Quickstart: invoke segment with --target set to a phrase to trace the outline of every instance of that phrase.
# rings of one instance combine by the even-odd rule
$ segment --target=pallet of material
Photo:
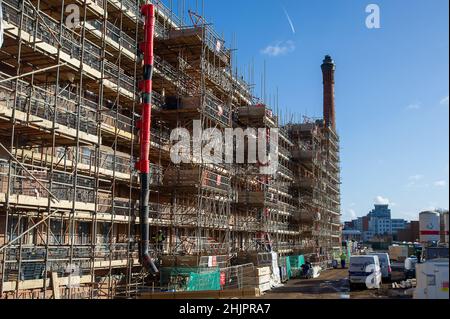
[[[269,267],[259,267],[255,269],[255,275],[259,277],[265,276],[268,275],[270,276],[271,272],[271,268]]]
[[[267,291],[271,290],[272,286],[271,286],[270,282],[268,282],[263,284],[262,284],[258,286],[259,291],[262,293],[266,292]]]
[[[270,283],[272,271],[271,272],[271,267],[259,267],[255,269],[255,276],[253,279],[253,281],[257,288],[262,292],[263,292],[267,291],[271,289],[271,285]]]
[[[249,107],[240,107],[238,110],[239,117],[262,117],[266,116],[267,112],[266,108],[262,107],[251,106]]]
[[[189,37],[198,37],[198,42],[203,36],[204,28],[200,27],[195,27],[191,28],[175,29],[169,31],[169,37],[170,39],[174,39],[182,37],[186,38]]]
[[[400,262],[404,262],[405,260],[409,255],[409,251],[407,246],[394,246],[394,245],[389,247],[389,255],[391,260],[399,261]]]

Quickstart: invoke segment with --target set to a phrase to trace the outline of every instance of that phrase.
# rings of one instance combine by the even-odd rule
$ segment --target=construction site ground
[[[335,270],[328,270],[321,273],[320,277],[308,280],[304,279],[294,279],[289,281],[282,287],[274,289],[266,293],[257,299],[410,299],[411,297],[406,294],[406,290],[402,289],[392,289],[392,283],[384,282],[382,289],[376,290],[370,290],[362,289],[350,292],[348,280],[348,269],[337,269]],[[403,272],[395,271],[394,270],[392,280],[396,282],[403,280]]]

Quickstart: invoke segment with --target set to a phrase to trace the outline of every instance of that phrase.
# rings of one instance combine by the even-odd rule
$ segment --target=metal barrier
[[[235,289],[251,289],[257,286],[255,279],[255,266],[252,264],[247,264],[225,268],[220,269],[223,280],[222,290]]]
[[[12,247],[5,249],[5,262],[3,275],[5,281],[26,280],[43,279],[47,272],[57,272],[60,277],[66,276],[70,274],[81,275],[89,275],[93,266],[93,262],[105,261],[126,260],[131,257],[137,258],[137,253],[128,254],[129,247],[133,251],[137,251],[137,245],[131,246],[128,244],[101,244],[94,247],[90,246],[59,246],[51,247],[39,246],[32,246]],[[44,267],[47,259],[47,269]],[[72,240],[77,241],[76,236]],[[106,267],[110,267],[108,263]]]

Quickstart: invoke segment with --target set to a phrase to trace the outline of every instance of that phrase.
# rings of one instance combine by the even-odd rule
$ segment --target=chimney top
[[[330,55],[326,55],[324,60],[323,61],[323,67],[328,66],[333,66],[333,68],[335,68],[335,64],[333,59],[332,59]]]

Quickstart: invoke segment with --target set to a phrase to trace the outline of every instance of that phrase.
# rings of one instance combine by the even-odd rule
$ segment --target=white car
[[[364,286],[369,289],[380,289],[382,284],[382,275],[379,258],[375,255],[365,255],[363,256],[352,256],[350,260],[349,271],[349,276],[350,290],[352,290],[357,286]]]
[[[368,255],[371,255],[378,256],[380,263],[380,264],[382,275],[383,280],[388,280],[386,281],[391,282],[392,278],[392,270],[391,265],[390,258],[388,253],[371,253]]]

